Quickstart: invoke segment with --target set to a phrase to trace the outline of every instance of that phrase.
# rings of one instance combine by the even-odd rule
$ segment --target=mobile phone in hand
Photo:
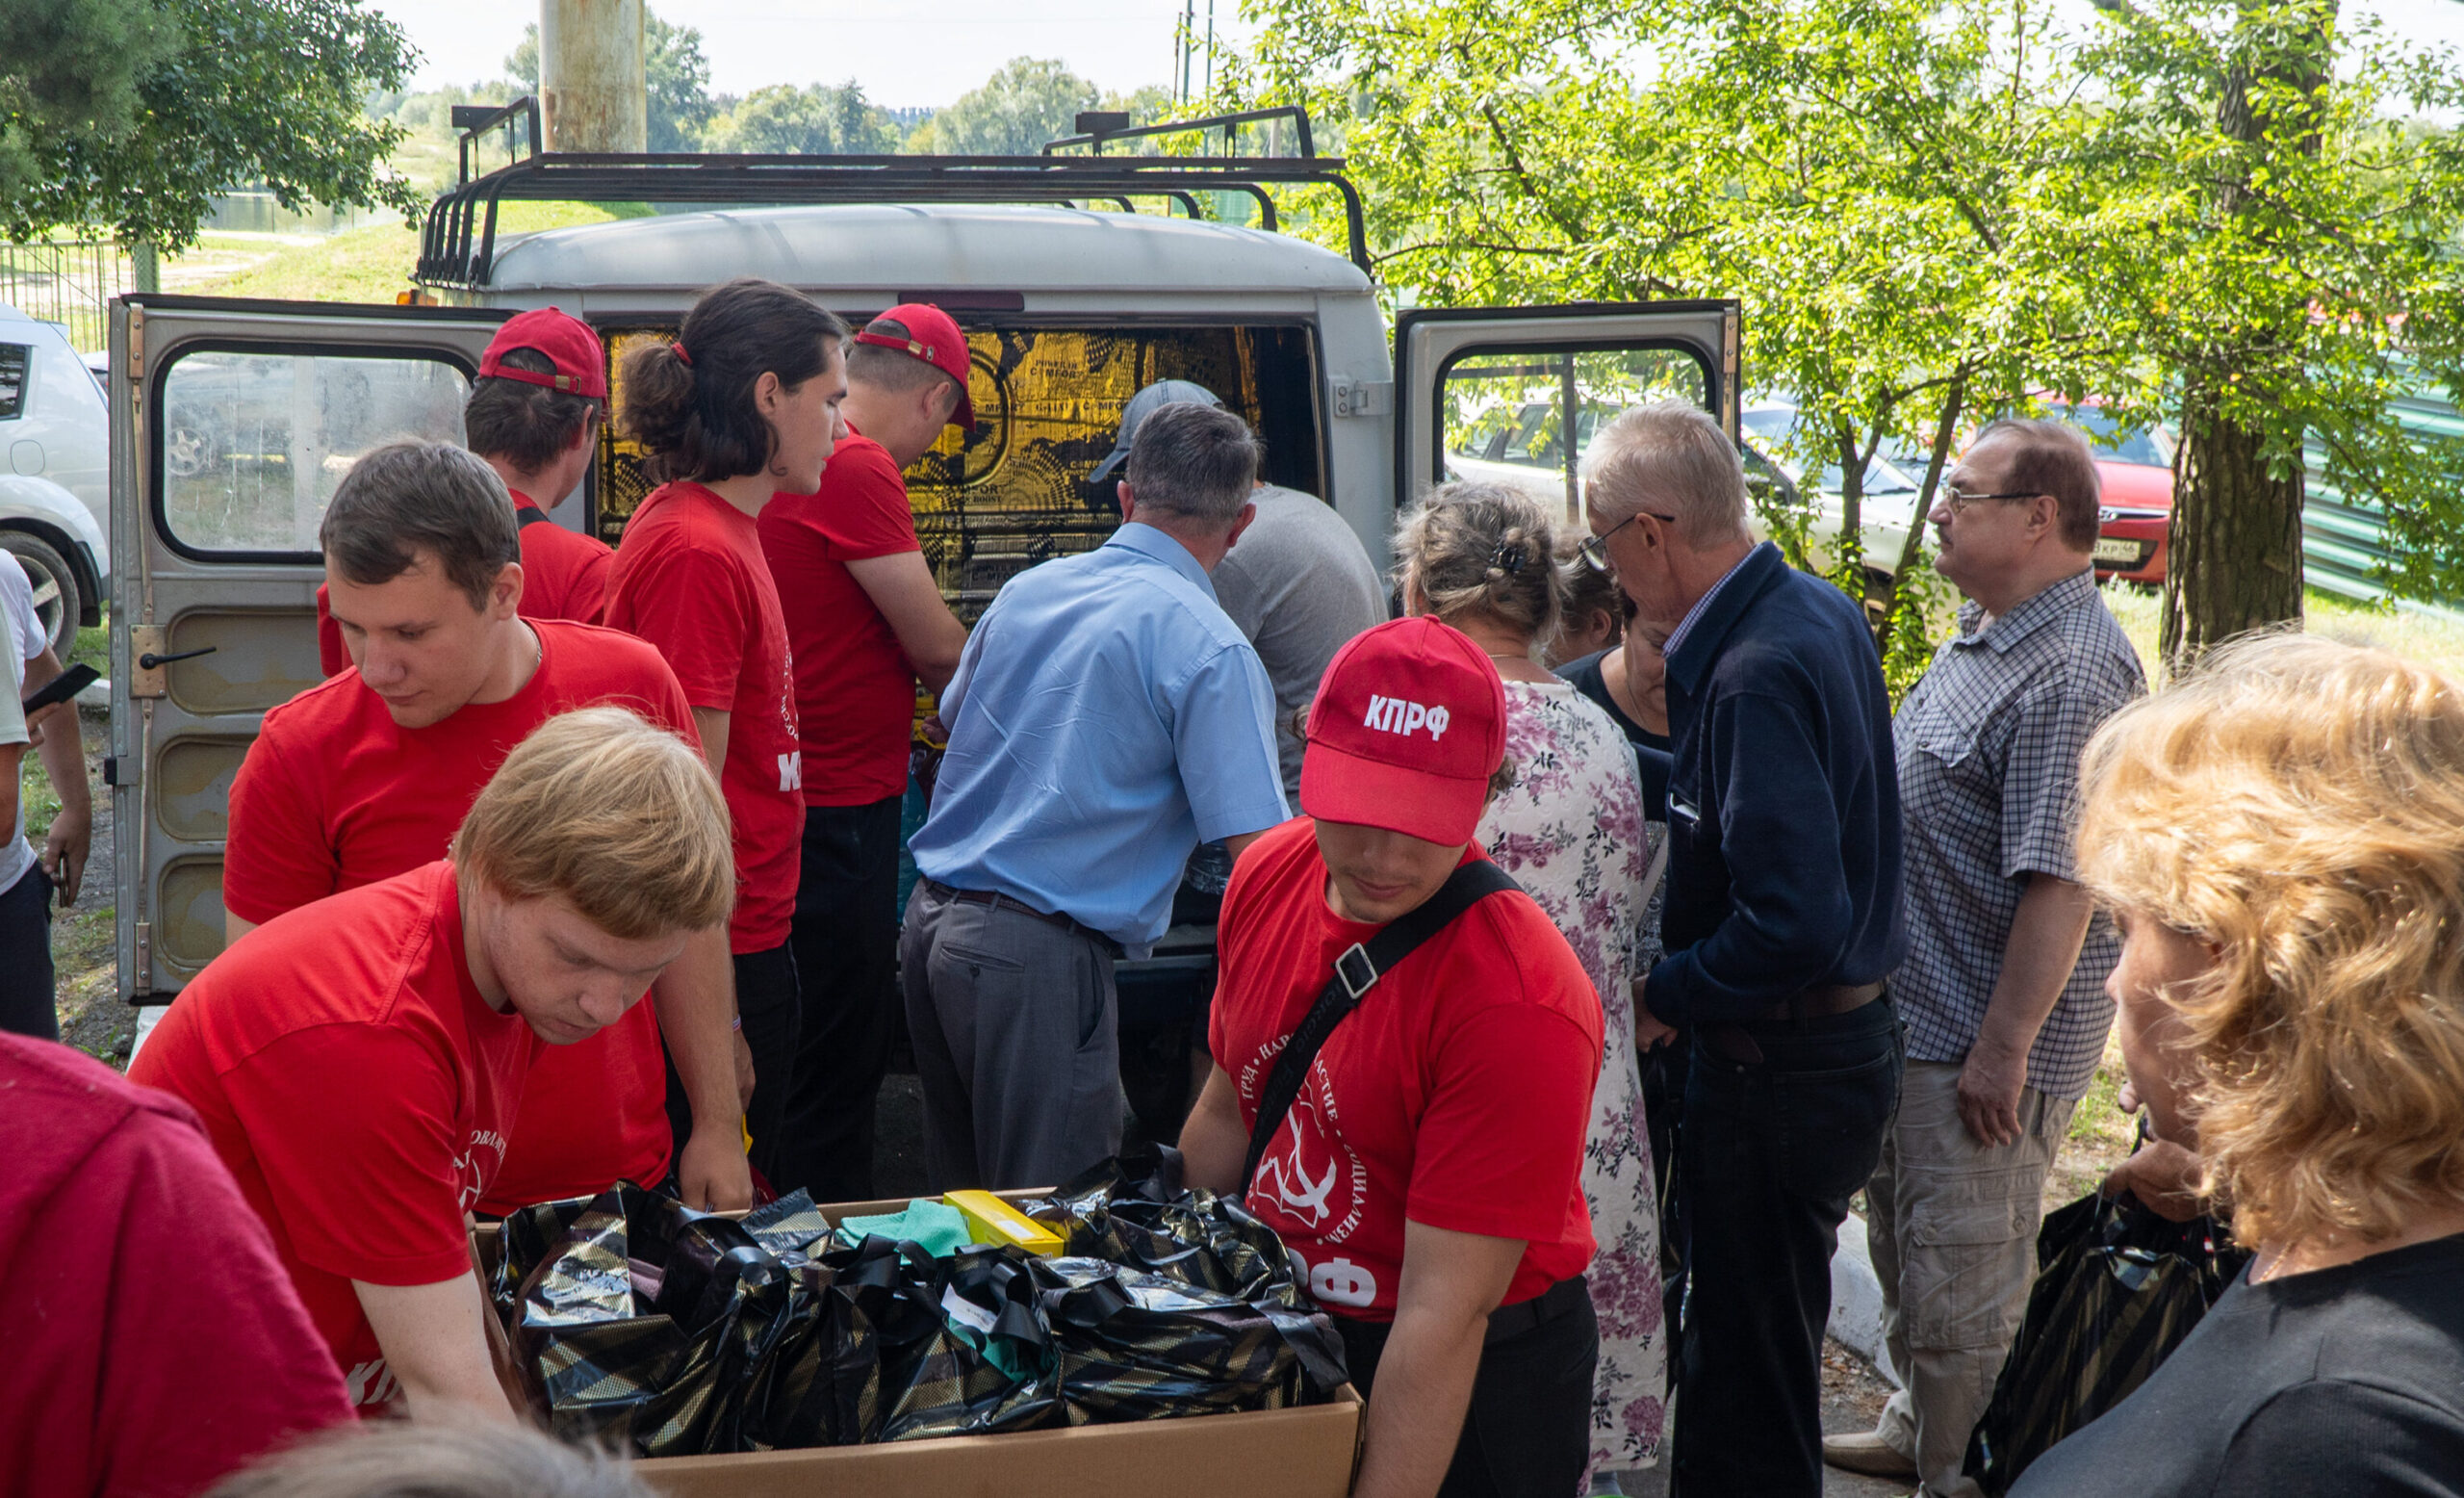
[[[38,690],[22,700],[22,710],[28,714],[71,699],[89,685],[100,679],[100,673],[92,666],[82,662],[71,665]]]

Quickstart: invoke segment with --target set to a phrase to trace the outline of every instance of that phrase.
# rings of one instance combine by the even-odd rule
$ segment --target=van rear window
[[[367,451],[401,436],[461,444],[467,379],[456,366],[432,357],[348,355],[293,349],[198,348],[182,351],[163,374],[153,439],[164,529],[176,548],[191,554],[244,554],[258,557],[314,559],[322,511],[346,472]]]
[[[1250,423],[1265,442],[1268,481],[1323,497],[1314,349],[1305,326],[1265,325],[1159,328],[1080,327],[976,329],[968,333],[973,364],[970,394],[979,424],[971,437],[951,428],[909,474],[910,496],[923,551],[957,612],[970,623],[1009,577],[1039,560],[1093,549],[1119,524],[1113,484],[1090,485],[1087,478],[1111,451],[1121,409],[1140,388],[1165,378],[1187,379],[1206,387]],[[604,540],[618,542],[627,517],[654,486],[644,470],[647,453],[608,425],[597,471],[597,521]],[[675,326],[602,327],[609,354],[612,407],[623,409],[622,362],[631,347],[677,337]]]

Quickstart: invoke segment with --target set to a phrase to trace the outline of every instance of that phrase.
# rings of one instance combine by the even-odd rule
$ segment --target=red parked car
[[[2096,454],[2101,495],[2099,538],[2093,555],[2098,581],[2118,578],[2128,582],[2161,585],[2166,579],[2168,531],[2172,504],[2172,435],[2161,428],[2151,430],[2123,427],[2095,404],[2046,403],[2045,415],[2071,424],[2090,436]]]

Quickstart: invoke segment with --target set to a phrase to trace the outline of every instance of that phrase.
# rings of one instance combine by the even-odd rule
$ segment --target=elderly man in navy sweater
[[[1814,1498],[1821,1492],[1819,1359],[1829,1306],[1829,1262],[1849,1200],[1872,1172],[1896,1103],[1902,1061],[1898,1023],[1882,985],[1904,952],[1899,803],[1887,693],[1861,609],[1825,581],[1788,569],[1775,547],[1751,541],[1740,458],[1711,417],[1691,403],[1669,400],[1625,411],[1594,441],[1586,503],[1594,541],[1645,618],[1671,630],[1665,648],[1673,758],[1664,958],[1638,987],[1637,1039],[1649,1046],[1686,1030],[1692,1042],[1679,1156],[1692,1289],[1681,1338],[1674,1493]]]

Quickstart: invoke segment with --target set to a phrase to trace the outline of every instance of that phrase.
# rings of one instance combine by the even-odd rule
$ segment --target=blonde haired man
[[[552,718],[510,754],[470,810],[445,860],[290,911],[243,937],[182,992],[129,1073],[188,1102],[272,1236],[279,1256],[363,1411],[402,1399],[422,1418],[463,1406],[499,1421],[514,1418],[490,1354],[485,1304],[467,1248],[467,1217],[500,1165],[526,1074],[542,1046],[583,1043],[624,1015],[697,934],[724,924],[733,902],[733,862],[724,801],[698,753],[679,736],[620,709],[596,707]]]

